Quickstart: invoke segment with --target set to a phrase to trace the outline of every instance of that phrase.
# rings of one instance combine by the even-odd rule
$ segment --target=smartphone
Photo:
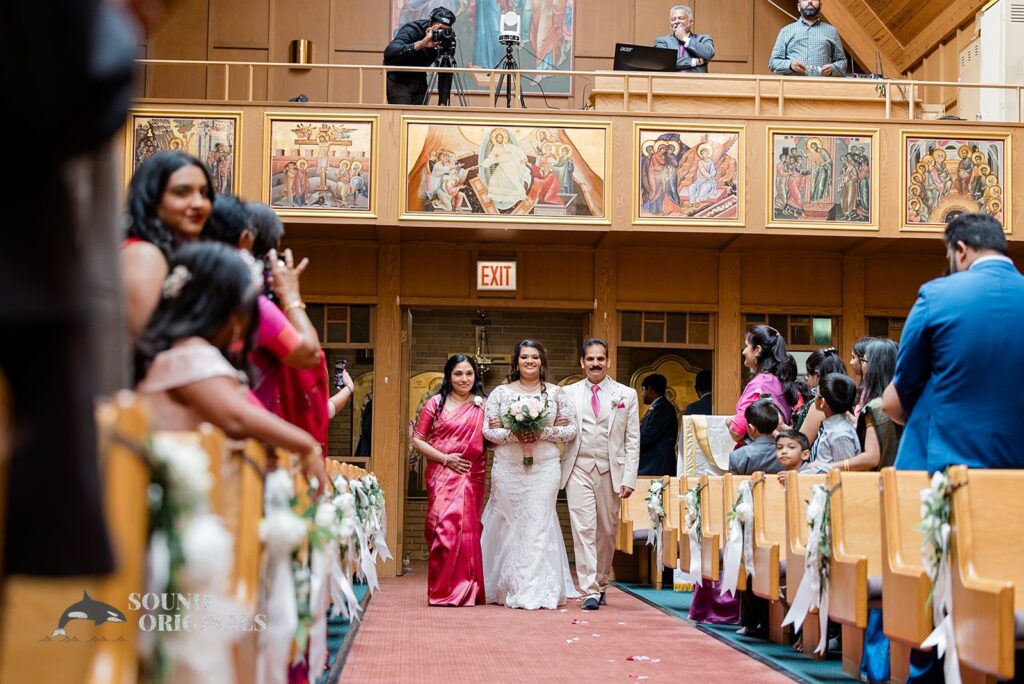
[[[343,374],[347,367],[347,361],[343,359],[335,362],[334,383],[335,387],[340,390],[344,386]]]

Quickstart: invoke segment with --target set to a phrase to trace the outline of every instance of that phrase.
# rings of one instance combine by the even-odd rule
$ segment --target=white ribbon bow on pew
[[[664,485],[661,481],[653,481],[651,485],[646,499],[650,524],[647,533],[646,545],[655,547],[655,556],[659,565],[662,561],[662,535],[665,513],[662,494]]]
[[[729,527],[729,535],[723,555],[723,570],[721,595],[729,594],[735,596],[741,560],[749,576],[753,576],[754,569],[753,556],[753,508],[750,481],[743,481],[740,486]]]
[[[294,493],[293,478],[287,470],[277,470],[267,475],[265,486],[265,516],[260,525],[260,536],[266,547],[268,559],[267,568],[266,629],[261,635],[260,649],[257,658],[256,680],[258,684],[286,684],[288,680],[289,658],[298,623],[295,583],[292,567],[292,555],[307,536],[307,525],[291,509],[290,500]]]
[[[922,560],[933,581],[932,609],[934,629],[921,644],[922,649],[935,648],[939,657],[945,658],[943,666],[945,681],[949,684],[960,684],[961,679],[952,614],[953,603],[951,570],[949,564],[949,538],[951,531],[949,520],[949,501],[951,494],[950,483],[943,472],[935,472],[929,488],[921,490],[922,508],[921,512],[923,537],[921,552]]]
[[[807,521],[810,528],[806,547],[805,564],[805,571],[792,604],[781,626],[792,624],[795,632],[799,632],[807,616],[812,608],[818,608],[819,614],[820,638],[814,652],[819,654],[825,652],[827,644],[828,602],[827,568],[831,554],[829,524],[829,491],[824,484],[816,484],[813,488],[806,515]]]
[[[701,553],[700,508],[700,490],[698,486],[689,490],[683,495],[686,505],[686,510],[684,522],[687,532],[690,556],[690,564],[688,570],[691,581],[697,584],[701,583],[702,564]]]

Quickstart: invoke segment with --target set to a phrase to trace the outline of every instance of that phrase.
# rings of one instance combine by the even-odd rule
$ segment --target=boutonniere
[[[626,408],[624,401],[624,399],[621,395],[617,395],[612,398],[611,403],[613,409],[621,409]]]
[[[473,400],[474,405],[478,407],[482,405],[484,401],[483,397],[476,395]]]

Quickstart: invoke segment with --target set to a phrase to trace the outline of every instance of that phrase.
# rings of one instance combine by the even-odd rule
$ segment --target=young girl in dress
[[[266,411],[247,390],[239,370],[228,361],[229,356],[242,364],[256,320],[256,300],[261,284],[259,269],[254,269],[255,262],[247,263],[237,250],[220,244],[202,243],[181,247],[170,262],[170,272],[162,284],[160,301],[136,345],[135,366],[138,393],[147,399],[156,430],[196,430],[202,422],[210,422],[234,439],[253,438],[300,454],[307,476],[316,476],[321,485],[326,481],[322,450],[313,436]]]

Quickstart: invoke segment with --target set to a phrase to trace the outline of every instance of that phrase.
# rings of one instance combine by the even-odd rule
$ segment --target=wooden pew
[[[629,498],[620,501],[620,515],[616,538],[616,549],[630,555],[634,554],[634,533],[649,528],[649,517],[646,500],[651,484],[655,479],[664,483],[663,496],[667,500],[668,492],[668,477],[646,477],[640,476],[637,480],[634,492]],[[639,552],[640,577],[648,580],[654,588],[661,589],[661,559],[655,555],[655,549],[644,544],[644,549]]]
[[[722,553],[728,540],[732,508],[738,496],[741,483],[745,481],[750,481],[751,476],[739,475],[729,473],[723,476],[723,533],[720,543]],[[744,591],[747,587],[747,575],[745,566],[741,560],[738,573],[736,586],[738,591]]]
[[[786,489],[786,557],[787,561],[786,598],[788,604],[792,604],[804,573],[808,528],[806,520],[806,509],[813,485],[825,483],[825,476],[821,474],[806,474],[801,476],[795,471],[787,474]],[[813,610],[804,622],[801,630],[803,651],[807,656],[816,659],[823,659],[824,655],[815,654],[814,650],[819,640],[820,634],[817,611]]]
[[[702,492],[701,505],[701,528],[702,532],[701,553],[702,578],[716,583],[720,578],[721,553],[725,539],[725,521],[724,516],[725,504],[724,477],[710,477],[703,474],[700,479]]]
[[[882,522],[881,529],[883,596],[883,631],[890,641],[891,681],[903,683],[909,674],[910,649],[919,647],[932,630],[932,613],[929,598],[931,583],[920,557],[922,534],[915,528],[920,522],[920,491],[930,486],[928,474],[923,471],[897,471],[891,467],[881,470],[881,502]]]
[[[686,504],[683,497],[690,488],[699,485],[699,478],[682,475],[677,478],[680,497],[674,501],[669,501],[676,510],[676,515],[679,522],[679,530],[677,535],[678,549],[678,561],[680,569],[688,575],[690,566],[689,537],[687,530],[683,529],[686,515]],[[693,584],[686,584],[681,587],[675,587],[676,590],[693,591]]]
[[[679,497],[681,493],[680,488],[680,479],[676,477],[670,477],[664,498],[665,502],[665,519],[662,534],[662,564],[664,568],[675,569],[679,556],[679,549],[680,531],[682,520],[680,516]]]
[[[1024,505],[1019,497],[1024,489],[1024,470],[982,470],[956,466],[948,472],[952,488],[950,564],[952,578],[953,622],[963,681],[991,680],[991,676],[1011,680],[1015,674],[1014,664],[1016,643],[1014,612],[1024,609],[1024,591],[1014,590],[1024,586],[1024,540],[1015,530],[1020,521]]]
[[[780,644],[788,643],[788,628],[780,627],[785,615],[786,606],[781,593],[782,580],[781,563],[785,558],[781,553],[786,540],[786,488],[777,475],[758,472],[751,477],[754,514],[754,563],[755,571],[750,588],[756,596],[770,601],[769,618],[769,637],[772,642]]]
[[[869,611],[869,600],[880,601],[881,596],[869,597],[869,578],[876,578],[880,585],[882,570],[880,530],[882,522],[879,500],[880,474],[873,472],[844,472],[833,470],[828,473],[827,482],[831,492],[831,515],[832,553],[829,583],[829,618],[841,624],[842,633],[843,670],[849,676],[858,678]]]

